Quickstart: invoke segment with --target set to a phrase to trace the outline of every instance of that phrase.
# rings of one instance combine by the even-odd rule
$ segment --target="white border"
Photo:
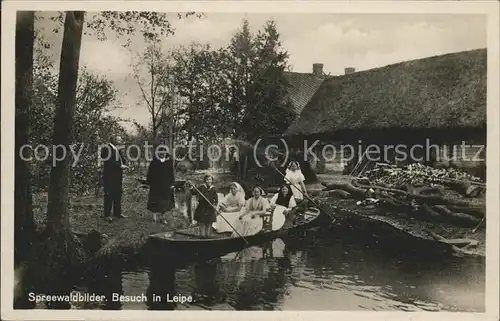
[[[271,318],[282,320],[298,319],[325,320],[369,319],[380,320],[399,320],[406,318],[413,320],[423,320],[436,319],[457,321],[466,320],[499,320],[499,220],[498,216],[499,202],[499,130],[498,126],[499,110],[499,3],[495,1],[324,1],[276,1],[272,2],[262,1],[107,1],[2,1],[2,108],[1,112],[2,180],[1,224],[2,228],[1,310],[1,318],[5,320],[19,319],[24,320],[126,320],[130,319],[145,320],[161,320],[169,317],[178,320],[220,320],[226,317],[231,318],[237,317],[240,321]],[[483,14],[488,16],[488,55],[487,140],[488,144],[487,161],[487,241],[485,313],[459,313],[437,312],[414,313],[408,312],[274,312],[232,312],[148,311],[106,311],[84,310],[55,311],[47,310],[13,310],[13,236],[14,162],[14,79],[15,10],[45,10],[50,11],[73,10],[98,11],[103,10],[140,10],[174,12],[192,11],[201,12],[278,12],[365,13],[430,13],[453,14]]]

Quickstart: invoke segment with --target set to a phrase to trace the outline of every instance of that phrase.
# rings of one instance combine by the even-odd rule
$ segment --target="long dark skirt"
[[[154,213],[164,213],[171,210],[175,207],[174,189],[170,188],[163,188],[161,189],[152,187],[149,192],[148,200],[148,204],[147,206],[148,210]]]
[[[197,190],[203,195],[198,195],[199,203],[194,213],[194,220],[200,223],[206,224],[210,224],[216,221],[216,212],[213,206],[217,206],[218,198],[217,193],[214,187],[209,188],[205,185],[200,185]],[[195,194],[199,194],[196,191]]]
[[[200,202],[194,213],[194,220],[200,223],[206,224],[210,224],[214,222],[216,222],[216,213],[214,209],[210,205],[205,203],[206,202]]]

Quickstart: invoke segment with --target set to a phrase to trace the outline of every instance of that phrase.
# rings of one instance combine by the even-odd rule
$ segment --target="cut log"
[[[471,240],[471,243],[464,246],[465,249],[474,248],[475,248],[479,245],[479,241],[475,240]]]
[[[310,196],[315,197],[320,197],[327,196],[328,194],[328,193],[321,190],[314,190],[309,192]]]
[[[460,212],[469,214],[478,218],[482,218],[485,216],[486,212],[485,206],[462,206],[448,205],[447,208],[452,211],[455,212]]]
[[[456,253],[460,255],[462,255],[466,254],[466,253],[456,246],[452,244],[449,244],[447,239],[427,229],[424,229],[424,231],[428,233],[432,238],[436,240],[450,245],[451,249]]]
[[[422,210],[428,217],[433,219],[434,220],[439,220],[443,218],[443,217],[440,213],[435,211],[430,207],[426,204],[424,203],[421,207]]]
[[[389,188],[403,191],[408,192],[408,185],[396,185],[392,187],[389,187]]]
[[[455,219],[462,220],[470,222],[474,222],[476,224],[482,219],[468,214],[456,212],[454,212],[450,210],[444,206],[433,206],[433,209],[445,215],[450,217],[454,217]]]
[[[448,215],[452,215],[455,213],[461,213],[460,209],[464,209],[465,210],[462,212],[466,212],[465,209],[468,209],[465,207],[449,207],[442,205],[435,205],[434,204],[433,209],[441,213]],[[484,214],[479,213],[475,213],[472,211],[471,210],[472,213],[462,213],[464,214],[472,216],[478,219],[482,219],[484,216]],[[459,209],[455,211],[449,209],[450,208]]]
[[[479,242],[476,240],[460,238],[456,238],[458,239],[447,239],[446,242],[447,243],[461,248],[466,247],[472,247],[477,246]]]
[[[410,202],[405,202],[396,198],[395,198],[388,194],[385,194],[381,200],[381,205],[387,205],[392,208],[397,210],[412,211],[414,210],[414,208]]]
[[[352,197],[350,193],[346,191],[338,189],[333,189],[335,190],[329,190],[328,193],[329,196],[332,196],[344,199],[347,199]]]
[[[430,194],[435,193],[433,194],[438,194],[442,195],[443,194],[443,190],[442,187],[435,186],[433,187],[423,187],[417,188],[414,190],[414,194]]]
[[[480,220],[470,215],[462,213],[457,213],[449,211],[443,211],[442,208],[438,208],[441,210],[440,212],[435,210],[426,204],[423,204],[422,207],[423,212],[434,219],[438,219],[440,221],[446,222],[462,226],[475,226]]]
[[[448,198],[442,196],[436,195],[421,195],[404,191],[400,189],[389,188],[385,188],[380,186],[368,185],[362,185],[360,183],[358,189],[364,188],[365,190],[370,188],[383,190],[391,193],[416,199],[418,201],[427,203],[432,204],[443,204],[469,207],[473,204],[471,201],[463,200],[459,200]]]
[[[434,210],[440,213],[442,213],[446,215],[451,215],[454,213],[445,206],[443,205],[436,205],[432,207],[433,209]]]
[[[444,184],[450,188],[451,189],[458,192],[467,197],[471,198],[475,198],[480,197],[483,192],[484,192],[485,186],[474,184],[473,183],[468,181],[448,180],[440,180],[440,182]]]
[[[483,188],[477,185],[469,185],[465,191],[465,195],[468,197],[473,198],[481,197],[480,196],[483,192]]]
[[[366,193],[369,188],[365,189],[360,188],[356,187],[351,184],[347,183],[335,183],[327,184],[322,182],[321,184],[326,187],[325,188],[324,190],[330,191],[328,190],[339,190],[337,189],[343,190],[349,193],[353,198],[358,199],[365,199],[366,197]]]

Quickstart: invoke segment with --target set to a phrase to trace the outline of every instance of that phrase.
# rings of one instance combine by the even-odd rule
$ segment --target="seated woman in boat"
[[[245,193],[241,185],[233,181],[230,185],[230,191],[221,203],[220,206],[222,213],[220,213],[214,226],[217,232],[221,233],[226,232],[232,232],[233,230],[234,222],[238,220],[241,209],[245,206]]]
[[[246,201],[245,198],[245,192],[240,184],[236,182],[232,182],[230,185],[230,191],[225,197],[221,204],[221,208],[224,212],[228,213],[235,212],[239,212],[244,206]]]
[[[283,214],[285,215],[294,209],[297,205],[291,189],[289,185],[285,183],[280,189],[271,199],[270,202],[271,208],[274,210],[278,205],[284,207]]]
[[[233,237],[247,236],[256,234],[262,230],[263,224],[262,216],[266,214],[270,207],[269,201],[266,199],[265,194],[263,190],[260,186],[253,187],[252,194],[253,196],[247,201],[239,216],[239,220],[236,220],[233,226],[235,228],[235,232],[233,232]]]
[[[290,184],[295,201],[299,203],[309,196],[308,195],[304,182],[305,178],[303,174],[297,161],[291,161],[286,171],[285,179],[285,183]]]
[[[201,224],[201,228],[202,236],[208,237],[211,233],[211,226],[216,220],[216,208],[218,200],[218,196],[214,186],[213,185],[213,178],[209,175],[205,175],[204,178],[204,184],[203,184],[196,188],[195,189],[190,181],[186,181],[186,187],[190,189],[194,195],[198,194],[199,198],[199,203],[194,213],[194,220]]]

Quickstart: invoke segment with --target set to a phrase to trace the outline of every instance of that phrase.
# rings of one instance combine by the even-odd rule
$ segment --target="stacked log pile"
[[[387,164],[378,163],[374,168],[366,173],[366,177],[353,179],[350,183],[338,183],[328,184],[322,183],[326,192],[330,195],[340,198],[349,198],[358,200],[358,206],[368,205],[381,207],[385,211],[393,211],[427,221],[444,222],[465,227],[475,227],[474,232],[485,220],[485,202],[484,198],[486,186],[480,179],[454,169],[437,169],[419,164],[414,164],[401,168]]]

